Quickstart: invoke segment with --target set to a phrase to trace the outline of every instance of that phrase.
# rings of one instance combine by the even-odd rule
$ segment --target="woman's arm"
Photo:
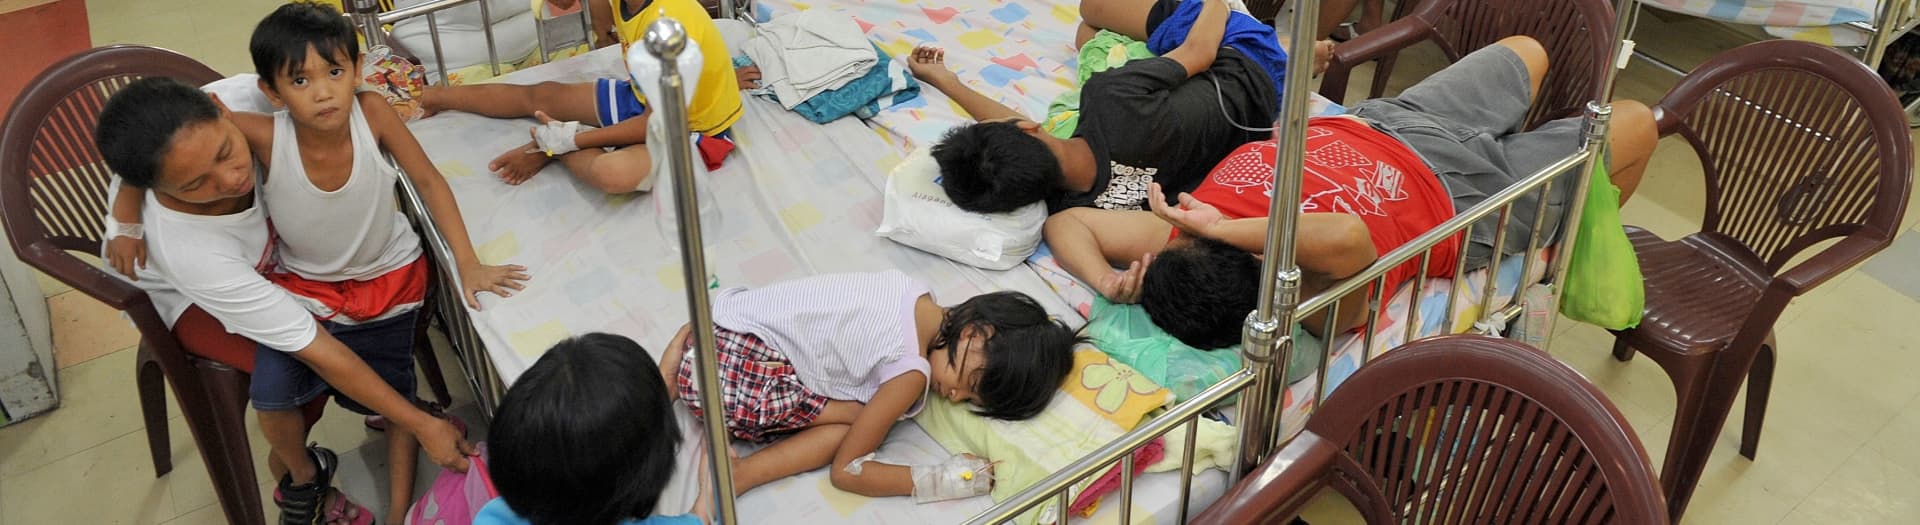
[[[469,307],[478,309],[477,293],[485,290],[506,298],[524,287],[520,282],[527,279],[524,267],[517,265],[491,266],[482,265],[474,251],[458,205],[445,181],[412,134],[404,125],[382,96],[371,93],[361,94],[362,109],[382,148],[391,154],[419,191],[433,222],[447,240],[459,269],[463,288],[463,296]]]
[[[927,376],[918,372],[910,372],[896,377],[884,383],[858,414],[837,450],[829,467],[831,483],[839,489],[870,497],[912,495],[914,487],[911,471],[907,466],[870,461],[862,463],[858,474],[847,471],[849,464],[876,451],[892,427],[926,392]]]

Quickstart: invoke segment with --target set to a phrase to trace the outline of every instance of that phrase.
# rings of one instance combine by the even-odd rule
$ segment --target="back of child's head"
[[[304,0],[283,4],[261,20],[252,33],[249,49],[254,66],[262,81],[276,89],[280,89],[275,80],[282,74],[303,68],[310,48],[330,65],[352,69],[360,56],[359,40],[352,24],[332,6]]]
[[[1248,313],[1257,307],[1261,263],[1252,254],[1231,245],[1205,238],[1192,237],[1157,254],[1142,279],[1140,303],[1152,321],[1168,333],[1187,345],[1201,349],[1213,349],[1240,343],[1241,328]]]
[[[1064,175],[1059,161],[1045,143],[1010,121],[995,121],[960,126],[948,131],[942,139],[932,147],[931,154],[940,167],[940,184],[954,204],[965,210],[978,213],[1004,213],[1043,200],[1055,190]]]
[[[935,335],[932,346],[946,349],[948,359],[963,339],[962,332],[969,328],[986,331],[980,352],[986,358],[978,384],[974,389],[979,415],[1004,420],[1024,420],[1036,416],[1048,405],[1073,366],[1073,347],[1084,340],[1060,321],[1052,318],[1040,304],[1024,293],[1004,291],[974,297],[952,308]]]
[[[160,168],[178,132],[193,125],[218,121],[221,111],[204,92],[168,77],[147,77],[135,81],[122,88],[109,98],[101,112],[95,133],[96,146],[107,166],[120,176],[123,182],[135,187],[151,188],[159,174]]]
[[[514,512],[536,525],[608,525],[649,516],[673,471],[680,436],[666,385],[652,357],[638,344],[623,336],[595,333],[564,340],[547,351],[506,393],[492,424],[489,465],[497,490]]]

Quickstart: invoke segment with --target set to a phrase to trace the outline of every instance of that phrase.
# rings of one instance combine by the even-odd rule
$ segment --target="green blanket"
[[[1189,399],[1243,367],[1238,346],[1204,351],[1184,344],[1155,325],[1139,305],[1111,303],[1097,296],[1085,332],[1102,351],[1173,392],[1177,402]],[[1324,346],[1320,340],[1296,326],[1294,332],[1296,350],[1287,383],[1292,384],[1312,374]]]

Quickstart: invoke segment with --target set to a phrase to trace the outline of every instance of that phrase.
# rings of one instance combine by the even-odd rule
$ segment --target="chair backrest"
[[[1610,55],[1616,46],[1614,12],[1608,0],[1424,0],[1414,7],[1411,14],[1433,28],[1436,41],[1451,62],[1509,36],[1524,35],[1538,40],[1549,53],[1550,67],[1525,121],[1527,129],[1551,120],[1579,114],[1600,92],[1600,84],[1605,80]]]
[[[1774,273],[1800,252],[1827,239],[1865,234],[1887,243],[1898,230],[1911,187],[1912,145],[1901,104],[1875,71],[1850,56],[1832,48],[1803,42],[1775,40],[1746,45],[1712,58],[1680,81],[1654,108],[1662,135],[1679,134],[1698,154],[1705,175],[1706,198],[1702,232],[1724,236],[1746,247]]]
[[[1287,518],[1322,484],[1331,484],[1356,505],[1369,523],[1609,523],[1652,524],[1668,522],[1664,500],[1645,451],[1617,409],[1589,382],[1550,356],[1516,341],[1479,336],[1452,336],[1415,341],[1363,366],[1315,411],[1304,433],[1273,459],[1248,476],[1202,516],[1202,523],[1239,523]]]
[[[182,55],[155,48],[123,45],[90,49],[51,66],[26,86],[0,125],[0,217],[14,250],[23,261],[118,309],[127,310],[145,294],[68,252],[98,253],[103,217],[107,212],[107,190],[111,172],[103,163],[93,140],[99,112],[112,94],[137,78],[166,75],[197,86],[221,78],[215,71]],[[129,312],[140,322],[142,312]]]

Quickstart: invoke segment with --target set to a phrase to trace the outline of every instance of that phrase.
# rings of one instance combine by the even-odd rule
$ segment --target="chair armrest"
[[[61,249],[49,241],[42,240],[26,246],[18,255],[21,260],[62,282],[118,310],[124,311],[148,304],[146,292],[128,282],[108,274],[106,270],[90,265]]]
[[[1824,283],[1834,277],[1858,265],[1891,244],[1892,239],[1890,235],[1885,236],[1866,233],[1857,233],[1846,238],[1808,259],[1775,276],[1776,285],[1786,285],[1793,296],[1799,296]]]
[[[1430,36],[1431,26],[1416,16],[1406,16],[1346,42],[1335,46],[1326,71],[1323,76],[1320,94],[1337,103],[1345,103],[1344,99],[1351,69],[1360,64],[1379,59],[1425,40]]]
[[[1340,451],[1337,444],[1308,431],[1303,433],[1244,478],[1193,520],[1195,524],[1279,523],[1295,515],[1298,509],[1322,486]]]

